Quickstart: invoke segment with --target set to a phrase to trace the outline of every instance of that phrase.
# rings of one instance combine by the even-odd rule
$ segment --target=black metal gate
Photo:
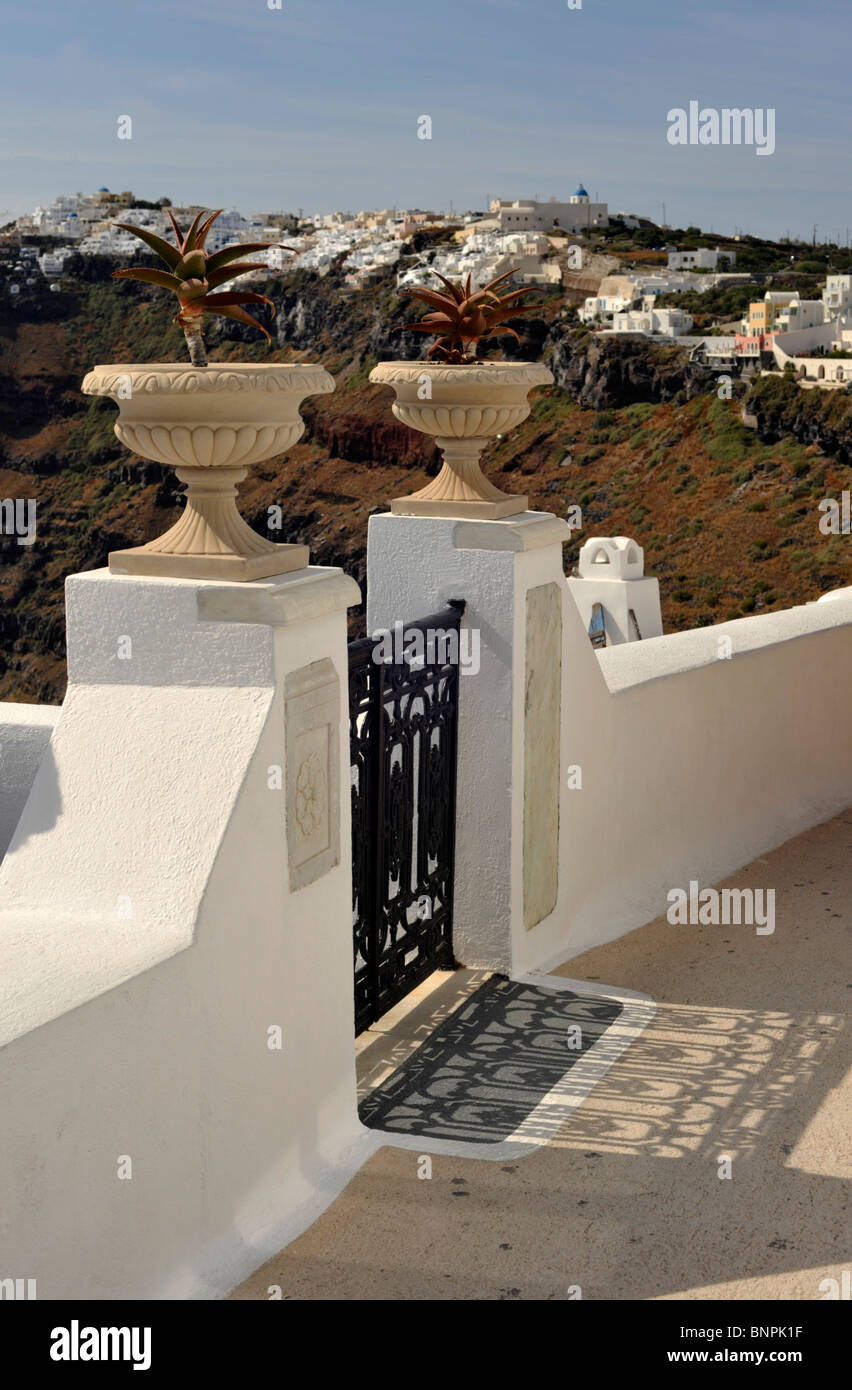
[[[452,935],[460,622],[465,603],[459,600],[443,611],[412,623],[399,624],[385,637],[363,639],[349,644],[349,674],[353,871],[353,914],[356,1034],[364,1030],[435,969],[453,965]]]

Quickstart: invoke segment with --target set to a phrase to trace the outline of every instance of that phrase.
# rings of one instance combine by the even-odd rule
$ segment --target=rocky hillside
[[[528,494],[531,506],[564,514],[572,504],[583,508],[583,529],[565,550],[568,569],[584,537],[627,532],[645,546],[647,571],[660,577],[667,631],[815,598],[824,589],[851,581],[846,539],[821,536],[816,502],[845,484],[852,433],[845,422],[847,396],[798,393],[794,386],[760,382],[757,433],[741,426],[739,400],[718,400],[714,387],[688,366],[683,349],[596,339],[578,325],[567,300],[551,291],[542,315],[518,321],[521,348],[508,339],[507,355],[548,361],[556,384],[535,394],[530,418],[510,436],[491,445],[484,466],[499,487]],[[13,300],[0,294],[0,498],[35,498],[38,527],[35,545],[22,548],[13,535],[0,536],[0,699],[60,701],[64,688],[63,578],[70,572],[104,565],[109,550],[143,542],[162,532],[179,514],[179,489],[171,472],[128,455],[112,434],[113,403],[80,395],[80,381],[92,363],[185,359],[168,297],[141,285],[108,280],[109,266],[91,260],[55,294],[40,279]],[[406,316],[389,276],[363,291],[348,290],[334,269],[323,280],[300,272],[262,287],[276,302],[274,349],[237,323],[212,323],[207,334],[211,360],[321,360],[338,380],[334,395],[305,403],[306,433],[289,455],[254,468],[241,493],[242,511],[262,531],[270,504],[282,505],[286,530],[273,538],[309,542],[315,562],[341,565],[364,583],[367,518],[391,498],[421,485],[437,468],[436,448],[392,418],[389,391],[366,381],[376,360],[424,355],[428,343],[399,330]]]

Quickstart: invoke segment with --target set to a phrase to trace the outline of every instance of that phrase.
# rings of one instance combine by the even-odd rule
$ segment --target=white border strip
[[[441,1139],[425,1135],[405,1135],[361,1126],[374,1140],[373,1152],[385,1146],[426,1153],[498,1161],[525,1157],[550,1142],[564,1125],[571,1114],[591,1093],[603,1076],[655,1017],[656,1005],[650,996],[626,989],[540,973],[509,976],[515,982],[617,1002],[623,1005],[623,1013],[562,1077],[514,1132],[505,1140],[493,1143],[478,1143]],[[469,1002],[470,996],[458,1005]]]

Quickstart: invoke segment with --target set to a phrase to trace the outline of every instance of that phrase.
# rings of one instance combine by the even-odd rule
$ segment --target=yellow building
[[[799,296],[797,291],[768,291],[762,301],[751,303],[748,310],[747,331],[749,336],[755,337],[776,331],[776,321],[781,313],[792,304],[798,301]]]

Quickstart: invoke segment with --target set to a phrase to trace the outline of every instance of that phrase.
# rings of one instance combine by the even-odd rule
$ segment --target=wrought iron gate
[[[451,966],[456,787],[459,627],[465,603],[458,601],[440,613],[398,626],[384,639],[367,638],[349,644],[349,678],[353,868],[353,916],[356,1034],[364,1030],[436,968]]]

